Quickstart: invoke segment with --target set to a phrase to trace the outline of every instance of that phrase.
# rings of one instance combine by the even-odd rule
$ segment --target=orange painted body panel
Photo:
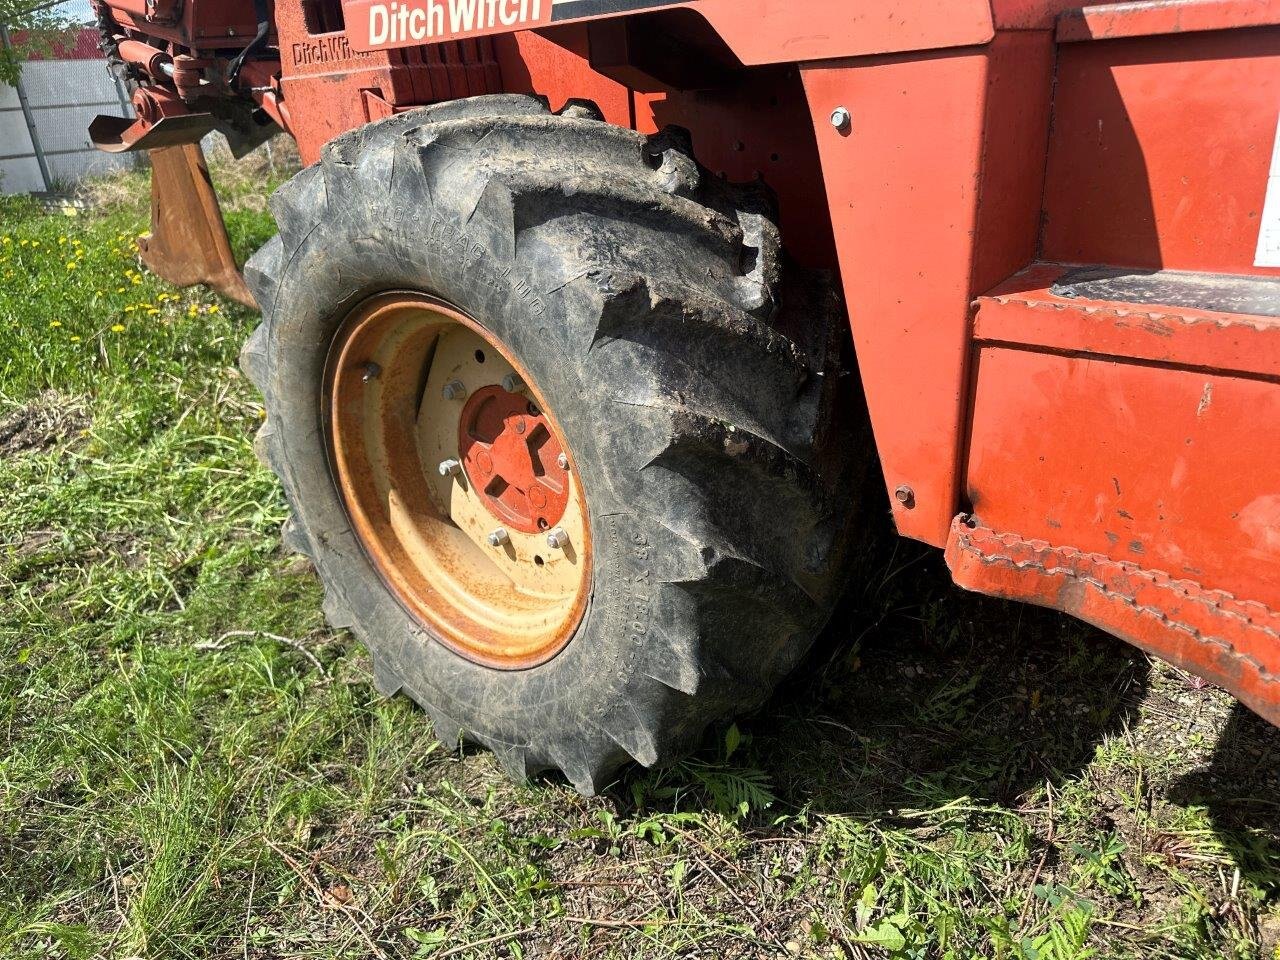
[[[1083,356],[1066,356],[1004,346],[979,349],[965,492],[973,514],[983,526],[1129,562],[1280,608],[1280,377],[1273,381]]]
[[[892,499],[895,521],[903,534],[942,546],[956,510],[971,278],[982,150],[983,104],[990,58],[983,51],[915,57],[888,57],[803,68],[804,83],[811,103],[854,343],[888,489],[906,485],[913,491],[909,505]],[[832,127],[827,116],[836,105],[848,105],[853,118],[848,136]],[[945,145],[947,163],[938,163],[940,145]]]
[[[1058,22],[1056,33],[1057,41],[1064,42],[1183,33],[1280,24],[1280,0],[1185,0],[1179,3],[1122,2],[1083,7],[1065,12]]]
[[[1024,270],[977,301],[973,338],[979,343],[1009,343],[1058,352],[1082,353],[1152,362],[1191,369],[1222,371],[1280,380],[1280,319],[1217,310],[1108,302],[1055,295],[1051,287],[1067,270],[1057,264],[1038,264]]]
[[[993,31],[990,5],[982,0],[924,0],[906,5],[893,0],[807,0],[797,3],[782,3],[775,0],[687,0],[681,3],[635,0],[620,12],[640,13],[681,8],[699,14],[746,66],[796,62],[911,50],[935,49],[983,43],[991,39]],[[385,5],[384,0],[345,0],[344,11],[354,47],[364,50],[410,47],[422,43],[411,38],[377,44],[370,43],[370,8]],[[553,25],[551,0],[538,3],[537,25],[545,27]],[[512,29],[493,17],[491,27],[468,31],[467,35],[505,33]],[[432,13],[432,0],[405,0],[408,10]],[[573,22],[603,18],[604,14],[571,17]]]
[[[1240,273],[1276,273],[1252,266],[1280,103],[1280,29],[1267,28],[1068,44],[1059,47],[1058,82],[1054,103],[1054,138],[1050,148],[1044,210],[1043,259],[1056,261]]]

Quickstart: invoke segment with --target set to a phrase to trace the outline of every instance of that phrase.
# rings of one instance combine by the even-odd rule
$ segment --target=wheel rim
[[[328,363],[326,424],[332,468],[344,506],[365,554],[400,604],[452,649],[473,661],[505,669],[524,669],[549,660],[566,645],[586,609],[592,548],[585,499],[563,434],[532,379],[516,358],[473,319],[443,301],[418,293],[393,293],[372,298],[353,311],[339,330]]]

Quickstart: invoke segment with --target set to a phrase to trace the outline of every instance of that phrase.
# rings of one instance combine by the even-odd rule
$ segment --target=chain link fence
[[[133,154],[110,155],[95,150],[86,131],[96,114],[133,115],[125,90],[108,71],[97,45],[96,33],[87,27],[52,55],[25,61],[17,88],[0,84],[0,193],[60,193],[84,177],[135,164]],[[9,34],[0,26],[0,40],[9,45]]]

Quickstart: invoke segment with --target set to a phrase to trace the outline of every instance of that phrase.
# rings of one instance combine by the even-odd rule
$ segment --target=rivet
[[[555,527],[547,533],[546,540],[547,544],[551,547],[557,549],[563,548],[569,542],[569,534],[561,527]]]
[[[440,475],[446,477],[459,475],[462,470],[462,465],[457,459],[446,459],[440,463],[438,468]]]
[[[499,547],[509,542],[509,533],[503,528],[499,527],[487,535],[487,541],[491,547]]]
[[[466,390],[461,381],[454,379],[445,384],[442,390],[442,395],[445,400],[459,400],[464,398],[466,394]]]
[[[831,125],[839,131],[847,130],[851,125],[851,115],[848,109],[843,106],[839,106],[832,111],[830,118]]]

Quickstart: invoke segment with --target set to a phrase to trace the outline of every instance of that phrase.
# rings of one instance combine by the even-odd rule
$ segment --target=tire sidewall
[[[278,464],[296,514],[314,549],[314,560],[327,589],[336,593],[376,657],[385,658],[412,694],[437,706],[484,742],[527,743],[531,730],[580,732],[584,717],[601,716],[611,705],[644,694],[631,688],[654,617],[654,534],[627,509],[626,484],[610,472],[618,458],[600,439],[608,389],[601,371],[591,369],[590,350],[571,350],[568,298],[540,292],[555,288],[561,265],[548,264],[545,249],[520,258],[503,220],[474,214],[467,220],[422,198],[391,208],[375,197],[361,223],[346,217],[322,220],[286,258],[268,336],[267,415],[275,424],[281,456]],[[524,670],[500,670],[473,663],[446,646],[396,601],[361,548],[331,474],[324,416],[324,379],[331,346],[346,317],[370,296],[390,291],[413,291],[437,296],[473,318],[526,367],[562,429],[587,504],[592,543],[591,592],[583,619],[566,647],[546,663]]]

